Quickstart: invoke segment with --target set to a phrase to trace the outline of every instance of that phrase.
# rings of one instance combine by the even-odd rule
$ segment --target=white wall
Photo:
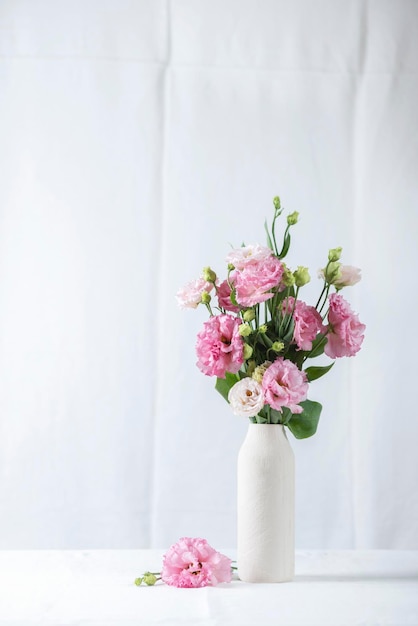
[[[324,404],[319,431],[313,439],[292,442],[297,462],[297,547],[302,548],[418,548],[417,435],[415,384],[416,249],[418,180],[418,4],[412,0],[294,0],[171,0],[0,0],[0,548],[164,547],[184,535],[204,536],[218,548],[235,545],[235,477],[237,452],[247,429],[246,419],[234,417],[195,365],[195,336],[206,317],[204,310],[179,312],[173,295],[208,264],[222,274],[229,243],[264,241],[263,220],[270,215],[272,196],[279,194],[288,210],[301,212],[289,263],[308,265],[314,277],[330,247],[343,246],[345,262],[363,267],[363,282],[346,294],[368,329],[363,349],[356,358],[339,362],[329,375],[312,386],[311,396]],[[310,286],[313,299],[319,285]]]

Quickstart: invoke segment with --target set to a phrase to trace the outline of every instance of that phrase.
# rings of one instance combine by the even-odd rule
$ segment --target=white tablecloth
[[[65,625],[126,626],[160,624],[166,626],[182,625],[199,626],[249,625],[253,626],[302,624],[307,625],[418,625],[418,552],[404,551],[298,551],[296,561],[296,577],[293,582],[280,584],[248,584],[237,580],[214,588],[190,589],[175,589],[160,583],[153,587],[136,587],[132,581],[146,570],[159,571],[163,551],[147,550],[97,550],[89,551],[0,551],[0,624],[15,626],[41,624]],[[233,551],[222,550],[233,557]]]

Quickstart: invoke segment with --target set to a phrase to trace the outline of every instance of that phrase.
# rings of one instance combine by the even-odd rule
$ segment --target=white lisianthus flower
[[[228,400],[231,406],[234,415],[248,417],[255,417],[264,406],[264,394],[261,385],[254,379],[246,377],[235,384],[230,390],[228,396]]]
[[[358,283],[361,279],[361,270],[355,267],[347,265],[341,265],[340,270],[341,275],[338,279],[334,281],[334,286],[338,289],[349,286],[352,286]]]

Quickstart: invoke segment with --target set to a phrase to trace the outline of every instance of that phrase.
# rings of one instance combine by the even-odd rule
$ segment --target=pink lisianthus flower
[[[333,284],[338,290],[348,286],[352,286],[358,283],[361,279],[361,270],[357,267],[346,265],[340,265],[340,276],[335,280]]]
[[[226,257],[226,262],[233,265],[236,269],[241,270],[250,264],[261,262],[272,256],[272,252],[269,248],[255,244],[251,244],[237,249],[232,250]]]
[[[228,311],[234,312],[238,312],[240,309],[240,307],[233,304],[231,300],[231,290],[227,280],[225,280],[218,286],[217,293],[219,306]],[[230,283],[233,284],[235,274],[236,273],[232,272],[229,278]]]
[[[262,381],[262,386],[264,393],[265,401],[273,408],[281,412],[283,407],[289,408],[293,414],[297,414],[302,413],[303,408],[298,404],[307,399],[308,385],[306,373],[299,370],[294,363],[279,356],[265,372]]]
[[[322,322],[322,319],[315,307],[307,305],[304,301],[297,300],[293,314],[294,326],[294,331],[293,338],[299,349],[306,351],[312,350],[312,343],[319,332],[325,332]],[[292,312],[294,304],[294,298],[290,296],[283,301],[283,312],[288,315]]]
[[[205,322],[203,330],[198,333],[197,339],[196,350],[198,358],[197,365],[200,370],[205,374],[209,376],[225,377],[226,372],[237,373],[241,366],[244,360],[243,354],[244,344],[242,337],[239,334],[240,319],[227,314],[221,314],[216,316],[212,316],[209,320]]]
[[[327,342],[324,349],[325,354],[331,358],[338,358],[346,356],[353,356],[360,350],[364,337],[364,333],[366,326],[360,322],[358,316],[352,311],[350,306],[342,295],[336,293],[329,296],[328,327]]]
[[[175,544],[171,546],[164,556],[161,577],[164,582],[169,585],[182,588],[202,587],[231,581],[231,560],[211,547],[204,538],[182,538]]]
[[[236,292],[236,299],[239,304],[245,307],[250,307],[262,302],[270,298],[274,295],[270,290],[279,285],[283,272],[283,266],[280,260],[270,253],[270,256],[262,261],[246,265],[242,271],[237,271],[235,278],[234,285]]]
[[[213,288],[213,283],[207,281],[202,277],[198,279],[189,282],[177,292],[176,297],[179,307],[183,309],[188,308],[196,309],[202,300],[202,293],[205,292],[209,293]]]

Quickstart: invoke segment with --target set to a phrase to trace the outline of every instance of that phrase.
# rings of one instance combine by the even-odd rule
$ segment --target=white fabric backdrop
[[[199,0],[0,0],[0,548],[165,547],[183,535],[205,536],[216,547],[235,546],[235,488],[236,456],[248,422],[234,416],[195,366],[195,335],[206,318],[204,310],[180,312],[175,305],[174,292],[209,264],[222,273],[229,243],[264,241],[263,220],[270,215],[272,196],[279,194],[288,211],[300,211],[289,263],[308,265],[314,277],[330,247],[344,246],[344,262],[363,267],[363,282],[346,294],[368,329],[364,347],[356,358],[339,362],[331,373],[312,387],[311,396],[325,405],[316,437],[303,441],[292,440],[297,466],[297,547],[302,548],[418,548],[418,469],[415,382],[416,251],[418,175],[418,3],[413,0],[294,0]],[[317,295],[316,281],[307,292]]]

